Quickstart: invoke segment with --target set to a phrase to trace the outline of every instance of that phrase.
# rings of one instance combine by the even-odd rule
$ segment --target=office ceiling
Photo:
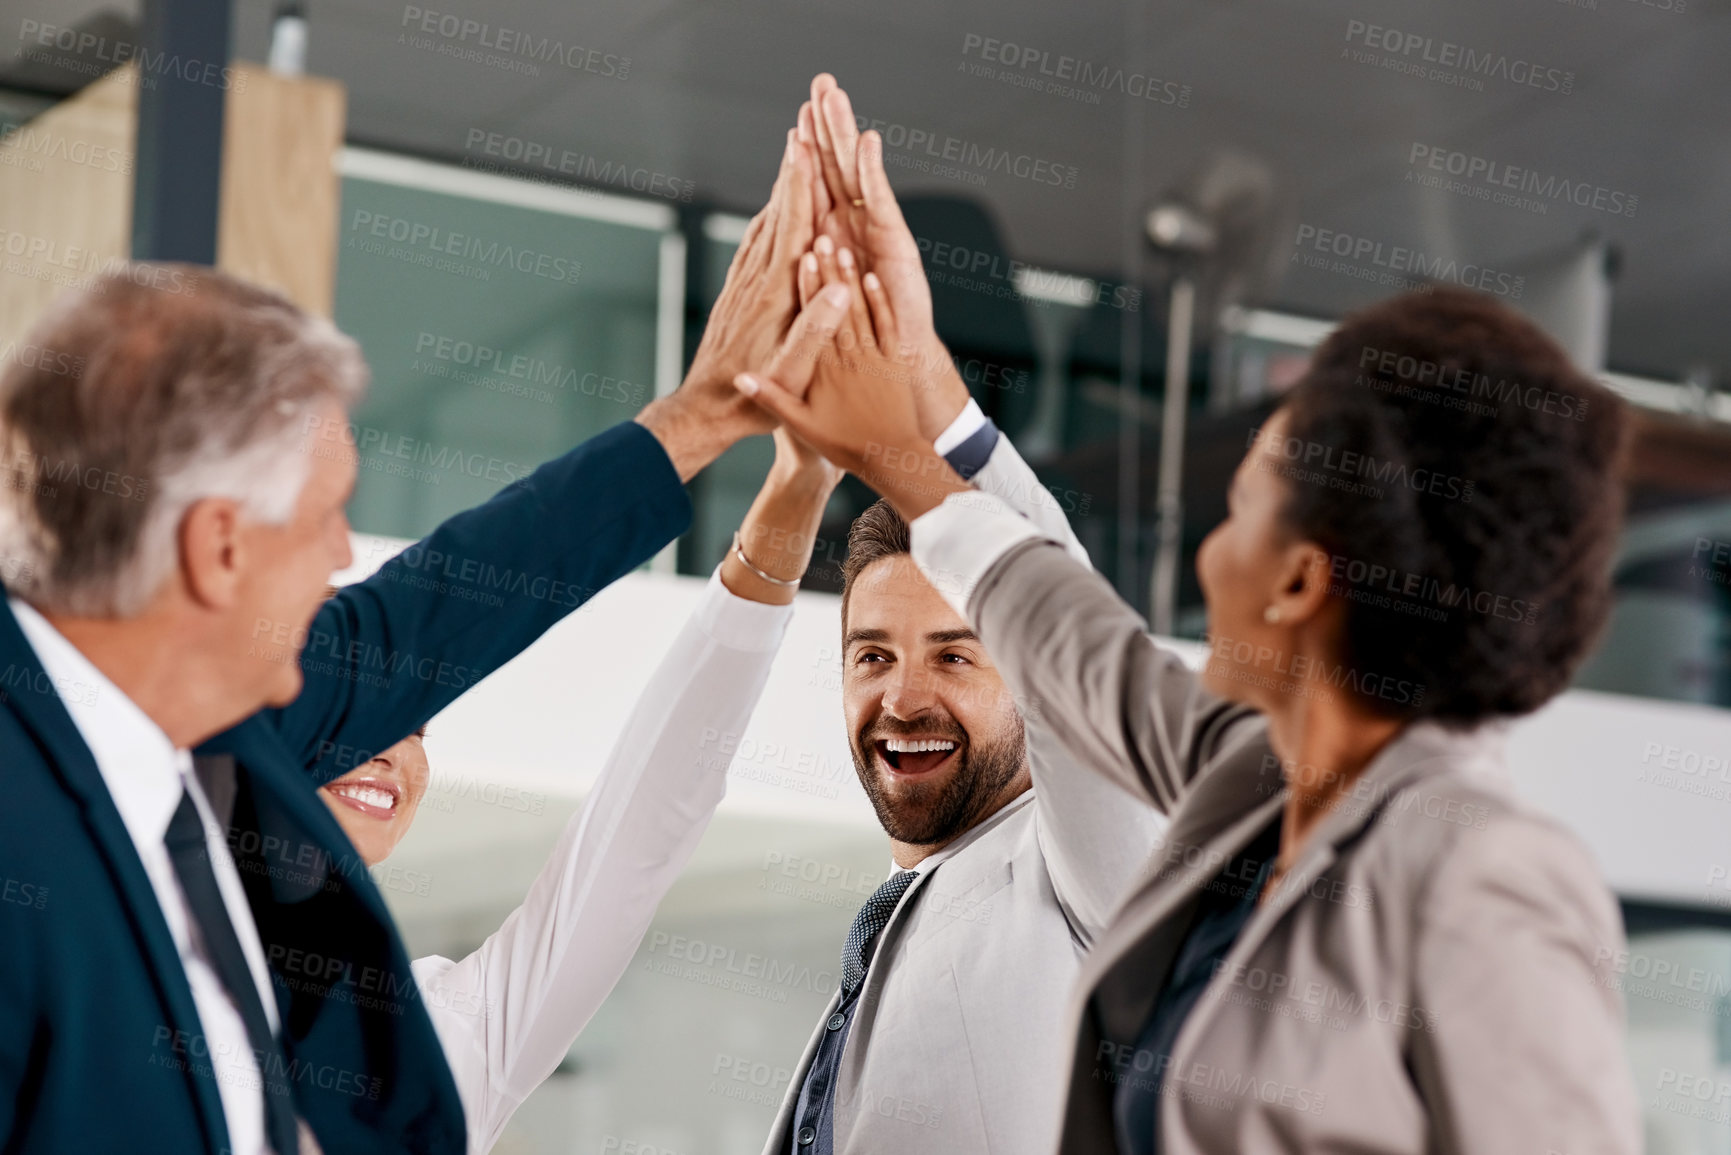
[[[1731,6],[1721,0],[1377,0],[1159,0],[1155,4],[777,0],[591,2],[310,0],[310,69],[349,86],[351,139],[425,155],[511,165],[515,139],[595,174],[641,171],[698,202],[749,212],[765,197],[782,138],[813,71],[833,70],[854,96],[858,111],[885,124],[897,189],[978,198],[995,218],[1009,257],[1113,280],[1150,278],[1157,270],[1139,240],[1141,214],[1225,151],[1258,176],[1271,239],[1269,274],[1253,281],[1250,302],[1326,318],[1391,291],[1365,278],[1403,265],[1403,250],[1512,278],[1596,232],[1618,255],[1609,366],[1674,379],[1699,366],[1724,382],[1731,368]],[[237,0],[235,55],[259,60],[266,53],[272,0]],[[1306,267],[1290,259],[1326,229],[1353,239],[1352,272]],[[105,6],[76,0],[22,0],[24,19],[72,20]],[[1432,186],[1475,158],[1479,165],[1454,189]],[[1044,67],[1071,91],[1036,91]]]

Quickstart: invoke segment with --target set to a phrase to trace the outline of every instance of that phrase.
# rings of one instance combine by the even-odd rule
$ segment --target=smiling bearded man
[[[830,1152],[1044,1152],[1054,1136],[1061,1083],[1057,1060],[1068,999],[1082,956],[1164,829],[1157,816],[1091,776],[1073,773],[1031,704],[1017,704],[978,638],[911,561],[907,525],[882,501],[862,514],[850,531],[842,605],[844,712],[855,769],[891,844],[893,871],[859,912],[842,950],[842,981],[799,1063],[765,1151],[766,1155],[817,1155]],[[945,436],[957,468],[976,467],[979,487],[1009,497],[1044,492],[1028,467],[973,403],[968,403]],[[1022,509],[1036,524],[1086,557],[1055,504],[1030,503]]]
[[[843,640],[849,674],[844,683],[854,765],[879,820],[895,846],[897,863],[909,865],[968,830],[1029,788],[1024,723],[973,634],[920,575],[905,552],[907,527],[882,503],[861,516],[850,535],[844,607],[855,607]]]

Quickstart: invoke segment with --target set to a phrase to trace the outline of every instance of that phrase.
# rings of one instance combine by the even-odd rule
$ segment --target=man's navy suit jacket
[[[199,761],[232,759],[236,786],[229,838],[271,967],[296,1106],[327,1153],[464,1152],[466,1131],[458,1095],[386,905],[315,788],[403,738],[595,593],[654,554],[689,525],[690,503],[666,453],[646,429],[629,422],[605,432],[460,516],[318,610],[301,656],[305,687],[291,706],[257,713],[194,751]],[[82,1155],[142,1151],[227,1155],[229,1143],[217,1087],[182,964],[128,831],[59,695],[91,688],[53,686],[0,598],[0,1151]],[[255,643],[267,653],[289,641],[273,623],[260,622]]]

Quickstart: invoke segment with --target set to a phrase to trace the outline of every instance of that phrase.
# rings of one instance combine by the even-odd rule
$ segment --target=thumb
[[[811,427],[810,406],[801,398],[790,392],[765,374],[740,373],[732,381],[737,391],[754,402],[788,429],[801,434]]]
[[[856,147],[856,178],[860,186],[868,217],[873,225],[895,231],[906,231],[907,227],[884,167],[882,135],[874,129],[867,132],[860,138]]]
[[[932,310],[930,287],[924,276],[918,243],[911,233],[889,183],[883,164],[883,139],[875,129],[862,135],[857,151],[859,174],[869,223],[874,236],[876,265],[892,303],[907,330],[918,331],[930,327]]]
[[[803,397],[814,376],[819,360],[832,345],[839,326],[846,317],[852,297],[846,285],[838,283],[829,286],[819,293],[800,311],[767,371],[786,390],[798,397]]]

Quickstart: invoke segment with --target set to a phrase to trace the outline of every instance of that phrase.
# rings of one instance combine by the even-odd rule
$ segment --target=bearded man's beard
[[[894,725],[881,718],[863,728],[850,745],[857,774],[883,828],[895,841],[920,846],[947,842],[981,820],[1003,789],[1015,778],[1025,763],[1025,732],[1019,718],[1012,734],[986,744],[975,744],[957,724],[935,729],[930,723]],[[875,743],[882,739],[914,735],[947,737],[957,742],[959,763],[940,782],[900,781],[892,794],[876,755]]]

